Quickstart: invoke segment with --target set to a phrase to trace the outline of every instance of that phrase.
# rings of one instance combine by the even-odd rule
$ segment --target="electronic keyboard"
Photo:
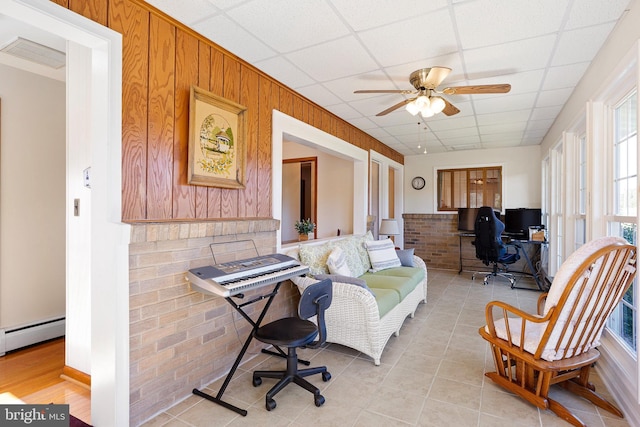
[[[187,279],[190,283],[193,290],[207,294],[224,297],[234,296],[249,290],[279,282],[298,276],[302,276],[308,272],[308,267],[293,258],[286,255],[276,253],[274,254],[261,256],[192,269],[187,272]]]

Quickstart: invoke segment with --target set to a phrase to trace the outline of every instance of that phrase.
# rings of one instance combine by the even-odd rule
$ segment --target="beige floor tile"
[[[427,399],[418,421],[417,426],[426,427],[476,427],[478,423],[479,412],[457,405],[431,399]]]
[[[468,384],[439,377],[436,377],[428,397],[431,399],[458,405],[476,411],[480,408],[480,398],[482,388],[478,386],[473,386]]]
[[[403,421],[408,423],[415,424],[422,410],[423,404],[425,399],[423,395],[419,395],[412,390],[401,390],[384,388],[380,388],[371,399],[368,407],[368,411]]]
[[[495,280],[485,287],[480,280],[471,281],[469,273],[434,270],[429,272],[428,303],[419,305],[413,318],[406,319],[398,337],[392,336],[387,343],[379,366],[375,366],[372,359],[356,350],[338,344],[329,344],[320,349],[303,349],[299,351],[300,358],[311,361],[311,366],[326,365],[332,376],[331,381],[323,382],[320,375],[308,377],[309,381],[319,387],[326,400],[324,405],[316,408],[312,394],[294,384],[289,385],[275,397],[277,405],[273,411],[266,411],[264,397],[277,380],[265,379],[260,387],[252,387],[251,377],[254,369],[277,370],[286,368],[284,359],[259,353],[252,354],[240,367],[224,394],[223,399],[248,411],[248,415],[243,417],[221,406],[192,395],[146,423],[145,427],[168,426],[172,427],[261,426],[341,426],[373,427],[406,426],[454,427],[565,427],[570,425],[550,411],[543,411],[499,387],[482,373],[495,370],[489,346],[478,334],[478,329],[485,324],[484,307],[488,301],[501,300],[530,312],[535,312],[539,292],[511,289],[507,281]],[[629,427],[627,420],[618,418],[563,390],[553,388],[552,396],[578,414],[590,427]],[[591,379],[601,394],[609,396],[595,369]],[[223,381],[222,377],[203,389],[215,396]]]

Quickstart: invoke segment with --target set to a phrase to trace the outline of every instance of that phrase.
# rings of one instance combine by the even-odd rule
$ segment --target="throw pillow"
[[[375,295],[367,285],[366,281],[364,279],[360,279],[355,277],[344,276],[335,274],[321,274],[314,277],[318,280],[330,279],[334,282],[344,283],[347,284],[352,284],[361,287],[365,289],[375,296]]]
[[[371,262],[372,267],[370,271],[375,273],[375,272],[394,267],[400,267],[401,263],[395,250],[395,244],[389,239],[383,239],[385,240],[371,241],[365,241],[365,245]]]
[[[333,248],[327,243],[319,245],[301,245],[299,249],[299,256],[301,262],[309,267],[309,274],[314,276],[318,274],[328,274],[329,272],[327,265],[327,260]]]
[[[357,242],[350,237],[349,237],[332,242],[334,248],[340,248],[345,256],[345,260],[350,272],[349,276],[358,277],[365,273],[370,267],[370,265],[364,265],[358,253]],[[368,264],[368,257],[367,259],[367,264]]]
[[[373,241],[373,236],[369,230],[366,234],[362,235],[354,235],[346,238],[351,241],[354,247],[362,269],[362,273],[357,275],[355,269],[353,272],[356,278],[371,268],[371,264],[367,250],[365,246],[365,241]]]
[[[335,274],[345,276],[352,276],[345,254],[341,247],[335,247],[331,252],[327,260],[327,266],[331,274]]]
[[[400,250],[396,250],[397,255],[400,260],[402,266],[413,267],[414,267],[414,262],[413,258],[414,254],[414,248],[409,248],[411,249]]]

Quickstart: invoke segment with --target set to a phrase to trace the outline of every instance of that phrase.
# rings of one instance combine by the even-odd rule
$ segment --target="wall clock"
[[[422,177],[418,177],[420,176],[413,178],[411,184],[414,189],[419,190],[423,189],[425,185],[425,179]]]

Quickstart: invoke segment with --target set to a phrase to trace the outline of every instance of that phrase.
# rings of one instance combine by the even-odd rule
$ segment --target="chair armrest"
[[[547,297],[548,293],[544,293],[539,296],[537,304],[537,309],[538,315],[543,315],[544,305],[546,302]]]
[[[503,315],[499,320],[508,318],[509,314],[516,315],[510,317],[516,317],[523,320],[521,323],[520,337],[526,337],[526,328],[527,322],[530,322],[538,324],[543,323],[548,321],[553,311],[554,310],[550,310],[547,316],[542,317],[538,315],[532,315],[506,303],[499,301],[492,301],[487,304],[485,311],[488,333],[494,338],[499,338],[496,333],[495,326],[494,309],[499,308]],[[512,333],[509,321],[504,320],[504,324],[506,329],[507,340],[510,344],[512,341]],[[524,341],[523,338],[520,342],[520,346],[524,347]]]

